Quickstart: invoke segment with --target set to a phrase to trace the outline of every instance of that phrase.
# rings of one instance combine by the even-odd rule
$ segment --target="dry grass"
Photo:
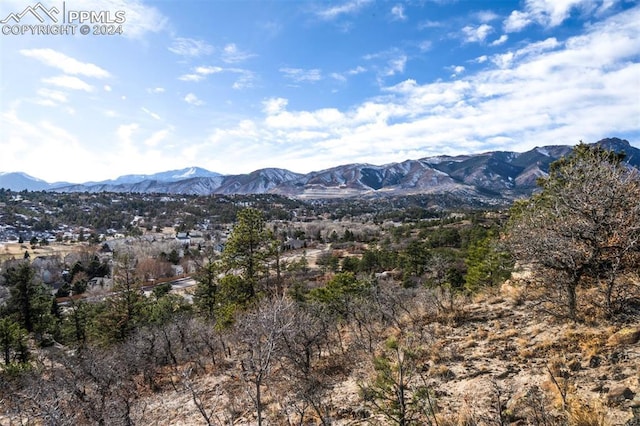
[[[58,255],[63,257],[73,252],[81,251],[86,249],[86,244],[80,243],[76,243],[72,244],[68,243],[52,243],[46,246],[36,246],[33,250],[28,243],[6,242],[2,242],[0,245],[0,262],[12,259],[23,259],[25,251],[28,252],[32,260],[39,256],[45,256]]]
[[[445,365],[435,365],[430,368],[428,372],[429,376],[434,377],[440,378],[446,380],[450,380],[456,377],[452,370]]]
[[[569,425],[572,426],[610,426],[610,423],[607,417],[607,409],[600,401],[592,401],[589,403],[585,403],[577,399],[571,399],[567,408]]]

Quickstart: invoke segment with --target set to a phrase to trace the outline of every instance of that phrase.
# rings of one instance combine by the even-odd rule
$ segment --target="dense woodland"
[[[639,382],[622,398],[601,406],[577,397],[568,359],[548,363],[549,388],[532,386],[508,390],[495,379],[485,409],[461,411],[462,400],[446,405],[447,394],[441,387],[458,374],[446,363],[465,356],[465,346],[450,351],[442,342],[452,331],[489,321],[476,313],[478,301],[500,293],[506,279],[514,293],[512,310],[522,307],[556,324],[569,324],[595,336],[597,327],[615,327],[636,350],[640,336],[640,180],[637,170],[624,167],[619,154],[580,144],[571,155],[554,163],[535,196],[504,209],[450,208],[447,197],[418,196],[399,199],[299,201],[273,196],[231,197],[181,197],[87,194],[14,193],[0,190],[3,223],[24,222],[36,212],[46,212],[24,226],[49,231],[72,225],[90,227],[95,234],[70,264],[65,264],[56,290],[42,283],[33,258],[6,260],[1,268],[0,371],[0,423],[45,424],[355,424],[610,424],[613,407],[632,423],[633,409],[628,403],[640,389]],[[115,227],[133,239],[166,226],[178,232],[200,229],[210,236],[197,246],[141,251],[133,243],[119,246],[104,257],[104,231]],[[171,277],[171,264],[193,264],[196,286],[180,294],[168,282],[150,287],[149,278]],[[165,411],[171,395],[183,397],[192,408],[188,416],[168,421],[157,408],[159,399]],[[97,297],[82,297],[91,278],[106,276],[112,280],[113,288]],[[586,363],[603,363],[606,344],[594,338]],[[535,354],[512,355],[506,342],[498,357],[519,359],[526,365]],[[212,234],[229,228],[222,247],[216,248]],[[546,354],[562,354],[568,347],[548,345]],[[348,382],[354,390],[341,401]],[[131,215],[145,219],[132,226]],[[292,247],[291,240],[302,242],[302,247]]]

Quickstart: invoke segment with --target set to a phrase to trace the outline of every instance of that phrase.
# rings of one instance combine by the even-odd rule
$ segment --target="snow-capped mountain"
[[[64,192],[122,192],[196,194],[202,195],[217,194],[250,194],[273,193],[294,197],[308,198],[401,195],[425,193],[447,193],[467,197],[476,197],[496,199],[507,199],[530,194],[536,187],[536,180],[547,173],[552,162],[571,152],[572,147],[563,145],[537,147],[524,153],[498,151],[472,155],[450,156],[439,156],[382,165],[362,164],[349,164],[305,174],[301,174],[282,169],[269,168],[258,170],[248,174],[224,175],[196,167],[175,170],[148,175],[126,175],[113,180],[80,184],[50,184],[22,173],[0,173],[0,187],[16,190],[50,190]],[[628,141],[610,137],[595,143],[606,149],[626,153],[626,160],[629,165],[640,168],[640,149],[631,146]]]

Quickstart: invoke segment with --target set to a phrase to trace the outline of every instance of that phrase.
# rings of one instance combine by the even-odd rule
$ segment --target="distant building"
[[[180,244],[185,245],[190,245],[191,240],[187,232],[180,232],[176,234],[176,239]]]

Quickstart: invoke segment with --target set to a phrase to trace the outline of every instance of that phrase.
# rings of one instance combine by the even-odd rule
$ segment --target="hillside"
[[[376,413],[363,401],[358,384],[370,382],[374,373],[372,357],[383,350],[385,337],[405,336],[415,348],[423,350],[417,363],[419,380],[425,380],[430,391],[440,424],[497,424],[501,416],[510,423],[535,424],[534,411],[549,424],[563,424],[559,416],[562,399],[560,393],[566,385],[568,402],[575,408],[575,415],[593,419],[603,417],[609,425],[624,425],[640,407],[640,378],[638,368],[640,364],[640,327],[564,325],[542,315],[532,315],[536,302],[523,300],[522,290],[507,284],[498,294],[486,294],[467,304],[460,302],[454,311],[438,310],[429,301],[419,297],[411,304],[412,308],[396,326],[386,328],[375,340],[371,354],[366,348],[366,334],[360,335],[354,330],[345,331],[343,338],[346,343],[343,353],[325,355],[338,358],[327,364],[327,392],[322,402],[333,425],[392,424]],[[202,419],[193,401],[193,394],[166,389],[163,393],[142,399],[153,419],[167,418],[171,424],[198,424]],[[241,372],[233,368],[217,368],[207,374],[193,377],[190,385],[198,392],[203,404],[221,419],[229,415],[229,407],[215,390],[234,387],[233,383]],[[269,404],[265,411],[272,424],[286,424],[287,398],[291,390],[276,378],[288,375],[277,369],[271,373],[276,379],[265,391]],[[236,424],[250,424],[255,420],[250,401],[235,394]],[[307,413],[308,424],[320,424],[315,414]],[[233,359],[229,358],[225,364],[233,366]],[[179,379],[178,387],[186,385]]]
[[[374,358],[385,354],[393,365],[397,365],[396,355],[385,343],[390,338],[396,339],[404,356],[414,355],[405,365],[407,396],[418,386],[428,389],[430,407],[420,407],[419,424],[457,425],[461,424],[636,425],[630,421],[640,408],[640,327],[634,326],[596,324],[565,324],[537,312],[535,300],[526,300],[527,289],[507,282],[499,291],[481,294],[470,300],[455,298],[450,306],[446,294],[437,295],[429,291],[404,291],[390,280],[381,285],[378,302],[353,307],[364,322],[350,321],[336,328],[327,341],[317,341],[317,322],[307,321],[304,329],[296,328],[289,343],[299,350],[307,344],[311,350],[310,369],[306,370],[284,347],[274,347],[272,366],[262,380],[263,420],[270,425],[317,424],[354,425],[363,424],[394,424],[363,398],[363,386],[374,384],[376,375]],[[127,381],[117,385],[123,367],[115,354],[88,355],[91,363],[103,363],[91,367],[97,384],[105,373],[112,376],[111,403],[129,404],[130,414],[137,424],[168,424],[177,425],[222,424],[249,425],[256,423],[250,372],[257,366],[248,364],[247,344],[253,337],[207,331],[195,322],[165,327],[167,341],[156,348],[156,355],[139,352],[137,357],[170,356],[176,360],[131,388]],[[161,335],[142,335],[121,350],[143,349]],[[246,334],[249,326],[259,334],[264,323],[251,316],[236,328]],[[271,309],[286,306],[276,299],[264,312],[279,312],[284,318],[297,319],[293,311]],[[387,323],[374,318],[392,309],[399,316]],[[252,353],[258,356],[265,347],[256,342]],[[56,349],[48,349],[42,356],[56,358]],[[181,346],[165,346],[170,340],[176,345],[180,339],[187,339]],[[203,347],[205,335],[216,340]],[[124,355],[132,364],[140,364],[128,355]],[[563,400],[570,411],[569,418],[563,408]],[[41,384],[46,391],[50,380]]]

